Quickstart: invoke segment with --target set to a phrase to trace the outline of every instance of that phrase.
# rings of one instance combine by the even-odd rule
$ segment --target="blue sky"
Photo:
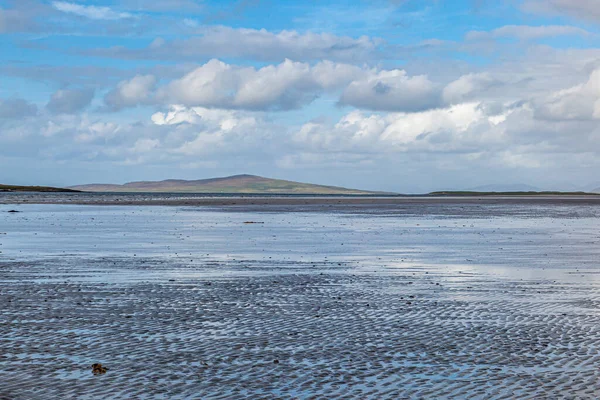
[[[0,0],[0,183],[57,185],[173,178],[196,179],[242,173],[336,185],[405,192],[471,188],[488,184],[528,184],[544,189],[592,189],[599,186],[600,112],[599,0],[463,0],[296,1],[252,0],[226,1],[176,0],[69,1]]]

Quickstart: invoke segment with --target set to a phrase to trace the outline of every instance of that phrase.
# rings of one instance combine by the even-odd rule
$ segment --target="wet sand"
[[[589,200],[561,200],[460,202],[395,203],[391,206],[347,203],[327,209],[330,204],[271,204],[255,210],[256,204],[153,207],[9,203],[0,207],[0,399],[97,398],[200,398],[204,399],[283,398],[397,399],[402,398],[597,398],[600,391],[600,264],[600,206]],[[91,365],[98,362],[109,368],[105,374],[93,375]]]
[[[0,204],[52,204],[97,205],[175,206],[216,207],[232,208],[242,211],[284,211],[288,212],[345,210],[350,212],[361,211],[372,212],[415,211],[415,206],[427,207],[481,205],[496,205],[500,206],[511,205],[587,205],[600,206],[600,195],[569,195],[553,196],[547,195],[525,196],[359,196],[331,196],[327,195],[317,196],[291,195],[222,195],[163,193],[40,193],[13,192],[0,193]],[[427,213],[428,210],[417,210],[420,214]]]

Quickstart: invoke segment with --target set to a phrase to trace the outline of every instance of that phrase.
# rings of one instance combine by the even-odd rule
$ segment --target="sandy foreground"
[[[104,398],[175,399],[263,399],[345,398],[349,399],[462,398],[488,399],[596,398],[600,397],[600,202],[587,199],[504,200],[500,199],[389,203],[327,203],[317,199],[311,204],[272,203],[216,204],[126,205],[76,205],[53,195],[51,201],[34,201],[25,197],[0,197],[0,255],[0,399]],[[97,376],[92,373],[92,363],[101,363],[109,370]]]

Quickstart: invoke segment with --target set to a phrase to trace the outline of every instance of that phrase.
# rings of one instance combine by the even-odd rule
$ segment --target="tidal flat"
[[[412,199],[357,201],[350,199],[203,200],[184,198],[171,203],[131,200],[117,194],[105,201],[63,194],[0,194],[0,399],[133,399],[456,399],[588,399],[600,397],[600,199]],[[101,363],[108,370],[100,375],[92,372],[93,363]]]

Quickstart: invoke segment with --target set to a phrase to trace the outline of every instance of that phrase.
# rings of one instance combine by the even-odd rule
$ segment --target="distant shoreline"
[[[18,192],[41,193],[39,192],[45,193],[49,192],[72,193],[80,193],[80,191],[66,188],[62,188],[41,186],[30,186],[8,185],[4,185],[0,184],[0,193],[13,192]]]
[[[570,204],[574,203],[600,206],[600,194],[562,194],[510,195],[487,194],[483,195],[452,195],[448,194],[440,195],[319,195],[294,194],[290,195],[270,194],[265,195],[251,194],[223,194],[141,193],[100,193],[40,192],[0,192],[0,204],[10,205],[33,204],[81,205],[110,206],[170,206],[218,208],[239,211],[327,211],[370,210],[385,213],[386,211],[395,212],[414,206],[439,204],[468,206],[482,204]]]
[[[354,198],[433,198],[440,197],[444,198],[453,197],[541,197],[545,196],[568,197],[581,196],[588,197],[600,197],[600,193],[584,192],[537,191],[497,192],[457,191],[438,191],[420,194],[408,194],[385,192],[332,193],[311,193],[245,192],[196,192],[174,191],[102,191],[90,191],[51,187],[37,186],[22,186],[0,185],[0,193],[9,193],[13,192],[24,193],[69,193],[96,196],[181,196],[208,197],[253,197],[258,198],[263,197],[267,198],[280,197],[307,197],[324,198],[329,197]]]
[[[571,192],[549,191],[521,191],[511,192],[513,191],[505,192],[488,192],[466,191],[438,191],[427,194],[427,196],[464,196],[468,197],[487,196],[600,196],[600,193],[580,192]]]

